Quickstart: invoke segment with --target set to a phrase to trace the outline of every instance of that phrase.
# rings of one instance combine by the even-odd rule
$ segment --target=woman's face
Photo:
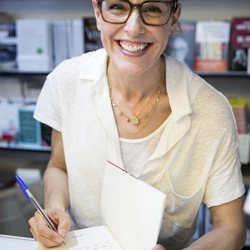
[[[105,22],[102,17],[99,7],[97,5],[96,0],[92,0],[98,28],[101,32],[101,37],[103,45],[112,61],[112,66],[118,70],[127,74],[136,75],[144,72],[156,64],[166,47],[169,37],[169,36],[174,29],[180,15],[180,6],[177,11],[170,19],[168,23],[162,26],[150,26],[143,23],[140,16],[138,9],[134,9],[126,23],[122,24],[113,24]],[[129,0],[133,4],[139,4],[145,1],[141,0]]]

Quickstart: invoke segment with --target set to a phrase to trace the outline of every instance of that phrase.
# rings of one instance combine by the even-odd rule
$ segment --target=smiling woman
[[[240,168],[236,130],[230,105],[224,96],[195,74],[184,64],[163,54],[171,34],[176,29],[181,13],[181,6],[177,0],[148,1],[138,0],[92,0],[94,12],[104,48],[63,62],[49,75],[39,97],[35,113],[35,118],[53,128],[52,137],[52,154],[45,175],[45,208],[57,224],[59,234],[64,238],[70,227],[70,218],[81,228],[102,224],[103,220],[100,205],[103,176],[106,160],[111,161],[136,177],[166,193],[167,199],[156,249],[178,250],[183,249],[242,249],[245,231],[242,216],[242,197],[244,190]],[[31,233],[46,246],[55,246],[62,243],[62,239],[47,227],[45,221],[36,213],[30,220]],[[196,220],[199,208],[203,202],[210,210],[214,230],[193,243],[192,236],[196,227]],[[70,217],[65,211],[69,209]]]

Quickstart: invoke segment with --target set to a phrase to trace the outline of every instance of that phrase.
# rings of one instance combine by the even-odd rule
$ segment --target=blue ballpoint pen
[[[46,214],[44,210],[39,204],[28,188],[27,186],[22,179],[18,176],[16,176],[16,180],[22,192],[29,201],[31,201],[34,206],[37,210],[43,217],[46,221],[48,225],[53,231],[57,232],[57,229],[54,224],[51,220]],[[64,242],[63,238],[62,241]]]

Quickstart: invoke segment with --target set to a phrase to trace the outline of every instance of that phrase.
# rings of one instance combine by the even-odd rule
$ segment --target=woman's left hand
[[[167,249],[163,247],[164,246],[157,244],[159,245],[157,245],[151,250],[167,250]]]

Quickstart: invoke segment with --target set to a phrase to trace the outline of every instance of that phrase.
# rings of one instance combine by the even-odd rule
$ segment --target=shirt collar
[[[188,115],[192,112],[189,89],[187,84],[193,79],[193,74],[189,68],[179,61],[170,57],[166,57],[166,86],[169,100],[174,120],[178,120],[182,117]],[[82,62],[80,67],[79,78],[82,80],[87,80],[94,81],[98,85],[98,79],[103,77],[106,73],[106,65],[108,56],[104,48],[97,51],[84,54],[81,58]],[[94,86],[97,92],[98,86]],[[89,57],[90,53],[93,54]],[[88,58],[86,61],[86,56]]]
[[[179,61],[170,57],[166,57],[166,85],[169,101],[174,119],[176,121],[183,117],[192,113],[191,103],[190,99],[190,94],[188,84],[193,78],[193,74],[189,68]]]
[[[106,49],[99,49],[99,50],[92,52],[87,53],[82,55],[81,59],[79,59],[83,62],[79,64],[81,65],[80,67],[79,76],[80,80],[91,80],[95,81],[96,80],[101,76],[107,72],[105,72],[106,70],[107,54],[105,50]]]

